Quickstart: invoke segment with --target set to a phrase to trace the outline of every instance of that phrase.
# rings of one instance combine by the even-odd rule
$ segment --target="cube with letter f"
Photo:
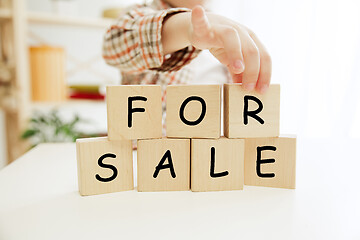
[[[162,112],[161,89],[159,85],[124,85],[120,86],[107,86],[107,109],[108,131],[108,136],[109,140],[139,139],[160,138],[162,135]]]

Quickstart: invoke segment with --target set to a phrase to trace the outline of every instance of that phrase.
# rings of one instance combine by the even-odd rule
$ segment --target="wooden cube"
[[[295,189],[296,167],[296,136],[281,136],[279,137],[245,139],[245,185]]]
[[[274,137],[279,136],[280,102],[280,85],[276,84],[271,85],[265,94],[260,94],[255,91],[248,92],[239,84],[224,84],[224,135],[229,138],[245,138],[268,137]]]
[[[157,138],[162,138],[162,114],[161,87],[158,85],[124,85],[120,86],[107,86],[107,110],[108,132],[108,136],[110,140],[138,139]]]
[[[79,139],[76,141],[77,153],[78,175],[78,181],[79,191],[82,196],[107,193],[130,190],[134,189],[133,182],[133,171],[132,144],[131,140],[114,141],[110,141],[105,137],[101,137],[99,138],[89,138]]]
[[[221,89],[220,85],[174,85],[167,87],[166,92],[167,99],[166,106],[166,133],[168,137],[191,138],[220,138],[221,102]]]
[[[170,139],[165,138],[161,139],[141,140],[138,141],[137,159],[138,163],[137,169],[138,171],[138,191],[175,191],[190,190],[190,139]]]
[[[235,190],[242,190],[244,182],[244,139],[229,139],[223,137],[219,139],[191,139],[191,191],[212,191]]]

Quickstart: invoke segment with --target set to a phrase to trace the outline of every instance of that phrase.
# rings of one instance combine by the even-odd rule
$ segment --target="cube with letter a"
[[[138,178],[138,191],[185,191],[190,189],[190,139],[177,139],[164,138],[160,139],[154,139],[138,140],[137,160],[138,164],[137,168]]]

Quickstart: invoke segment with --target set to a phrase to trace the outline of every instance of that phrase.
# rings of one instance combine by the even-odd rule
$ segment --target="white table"
[[[298,139],[297,180],[297,190],[291,190],[245,186],[243,191],[197,193],[187,192],[171,192],[141,193],[133,191],[85,197],[79,196],[77,188],[77,174],[75,144],[48,144],[37,147],[7,167],[0,171],[0,240],[27,239],[188,239],[266,239],[360,239],[360,189],[359,185],[360,163],[358,151],[360,141],[333,139],[334,141]]]

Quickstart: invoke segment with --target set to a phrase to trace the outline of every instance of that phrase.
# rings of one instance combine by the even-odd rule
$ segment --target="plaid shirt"
[[[137,5],[132,7],[111,26],[107,31],[104,38],[103,49],[103,57],[107,63],[120,69],[122,76],[122,84],[157,84],[162,86],[163,90],[170,84],[184,84],[189,82],[193,76],[191,69],[186,66],[197,56],[200,51],[191,46],[170,54],[163,56],[163,51],[161,39],[162,25],[165,18],[172,14],[188,11],[190,9],[182,8],[172,8],[161,0],[154,0],[151,5]]]

